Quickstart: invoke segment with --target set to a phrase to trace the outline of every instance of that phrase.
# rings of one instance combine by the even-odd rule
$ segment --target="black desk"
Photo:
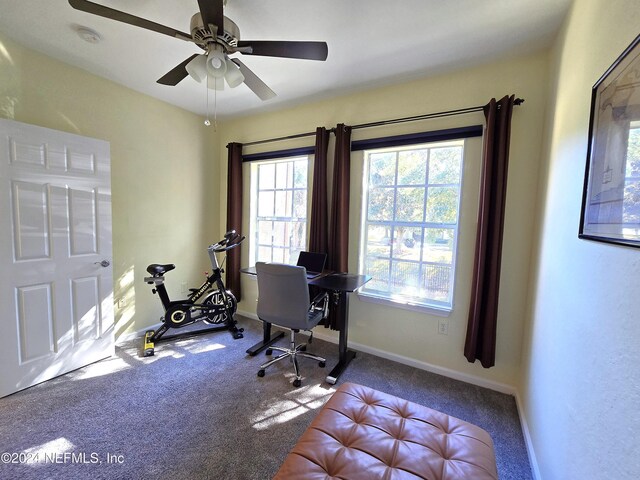
[[[308,281],[309,284],[332,293],[333,306],[337,309],[337,323],[339,331],[339,361],[326,378],[327,383],[335,384],[340,375],[357,353],[349,349],[347,345],[348,329],[349,294],[355,291],[371,279],[371,276],[340,273],[327,273]],[[265,349],[284,336],[283,331],[271,335],[271,324],[263,321],[263,340],[251,347],[246,351],[249,355],[253,356]],[[241,269],[242,273],[255,275],[255,268]]]
[[[337,309],[337,323],[339,331],[339,361],[326,378],[327,383],[335,384],[340,375],[355,356],[356,352],[348,349],[347,339],[348,335],[349,305],[349,298],[348,294],[355,291],[371,279],[371,276],[363,275],[332,273],[309,281],[309,284],[328,291],[332,293],[333,299],[333,304]]]

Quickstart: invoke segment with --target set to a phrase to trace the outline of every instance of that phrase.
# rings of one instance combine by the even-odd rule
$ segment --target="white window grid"
[[[307,217],[306,213],[308,157],[293,157],[286,160],[278,160],[261,163],[257,166],[256,194],[259,202],[265,197],[264,193],[273,193],[272,215],[260,215],[260,206],[256,209],[255,222],[255,261],[292,263],[297,259],[299,251],[303,250],[306,243],[306,231]],[[261,175],[267,166],[286,168],[286,186],[278,186],[275,178],[273,188],[261,188]],[[305,179],[304,186],[295,186],[296,170],[296,165],[300,165],[301,161],[306,161],[303,178]],[[260,224],[270,223],[271,236],[268,242],[260,234]],[[304,200],[304,207],[298,209],[303,215],[296,215],[296,198]],[[285,215],[277,215],[278,211],[282,211],[278,204],[278,200],[282,201],[283,195],[285,199]],[[283,234],[279,236],[275,233],[279,225],[283,228]]]
[[[453,300],[453,289],[455,282],[455,263],[457,248],[462,177],[463,142],[459,140],[445,143],[417,145],[403,148],[372,150],[365,152],[365,188],[363,215],[363,227],[360,272],[369,275],[373,273],[372,263],[377,260],[388,263],[386,278],[381,279],[375,277],[362,288],[361,293],[396,300],[413,302],[420,305],[451,308]],[[398,191],[404,188],[423,188],[422,221],[374,220],[369,219],[369,198],[372,191],[387,190],[388,195],[393,195],[392,213],[395,219],[398,211]],[[401,228],[421,231],[418,237],[413,239],[423,245],[428,229],[446,231],[452,242],[451,262],[447,263],[425,260],[425,249],[420,247],[418,259],[401,258],[394,255],[397,249],[395,240],[397,231]],[[429,166],[432,150],[444,147],[460,147],[460,169],[457,183],[429,183]],[[426,222],[429,188],[452,188],[457,189],[456,222]],[[398,184],[399,153],[426,149],[428,153],[424,183]],[[393,153],[395,165],[393,185],[369,185],[371,166],[371,156],[378,153]],[[403,294],[393,289],[399,284],[393,279],[399,277],[398,272],[393,271],[400,266],[411,266],[417,269],[418,274],[417,285],[425,287],[420,289],[424,294]],[[368,253],[370,225],[389,229],[390,235],[389,253],[382,255]],[[444,292],[446,300],[438,300],[435,296],[441,296]],[[446,290],[442,291],[442,283],[446,283]],[[402,237],[399,242],[404,242]]]

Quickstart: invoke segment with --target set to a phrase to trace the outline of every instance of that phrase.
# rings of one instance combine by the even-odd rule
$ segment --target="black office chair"
[[[313,337],[311,330],[328,314],[328,296],[325,292],[319,295],[311,303],[306,275],[306,269],[302,267],[282,264],[258,262],[256,266],[258,289],[257,315],[263,321],[283,327],[290,330],[290,348],[285,348],[273,346],[266,350],[267,355],[272,354],[271,349],[284,353],[261,365],[257,375],[263,378],[266,368],[279,361],[289,358],[293,364],[296,378],[293,382],[294,387],[301,387],[301,377],[298,364],[298,357],[306,357],[318,361],[321,368],[327,363],[325,358],[306,352],[306,343],[295,345],[295,333],[304,330],[311,332],[310,343]]]

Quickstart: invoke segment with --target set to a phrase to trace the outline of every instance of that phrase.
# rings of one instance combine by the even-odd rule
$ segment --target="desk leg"
[[[263,322],[263,340],[246,350],[246,353],[251,356],[255,356],[256,354],[270,346],[274,343],[280,338],[284,337],[284,332],[280,331],[272,335],[271,334],[271,323]]]
[[[326,382],[330,384],[335,384],[341,374],[356,355],[356,352],[347,349],[348,329],[349,300],[347,292],[341,291],[343,292],[339,292],[338,309],[338,325],[340,326],[339,335],[339,360],[337,365],[332,370],[326,378]]]

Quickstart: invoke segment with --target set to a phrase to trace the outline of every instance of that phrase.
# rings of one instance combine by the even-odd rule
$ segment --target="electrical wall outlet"
[[[125,298],[120,298],[117,302],[117,307],[120,309],[124,308],[126,306],[126,302]]]
[[[187,285],[188,285],[186,281],[182,281],[184,282],[181,282],[181,293],[186,293],[188,288]]]
[[[440,319],[438,322],[438,333],[444,335],[448,335],[448,319]]]

